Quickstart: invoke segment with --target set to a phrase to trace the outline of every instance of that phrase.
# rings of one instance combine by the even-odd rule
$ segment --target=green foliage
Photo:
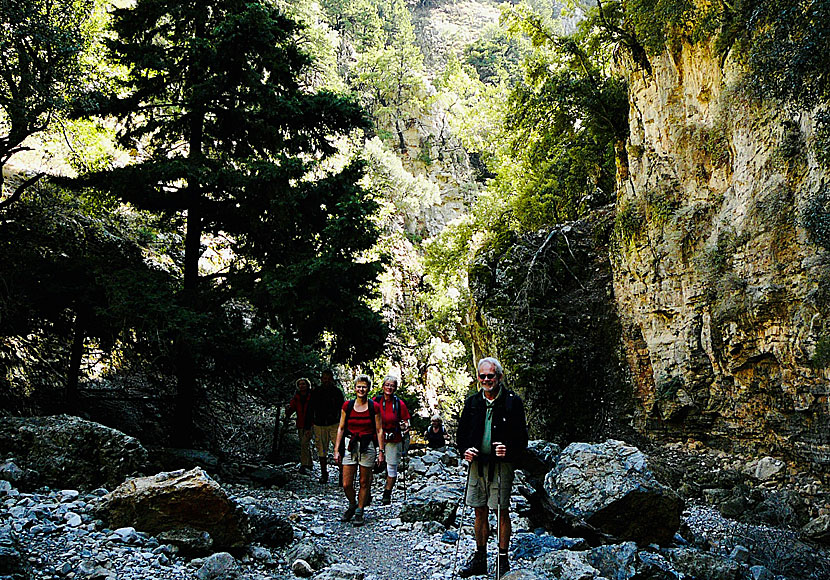
[[[608,52],[601,50],[589,51],[589,47],[604,46],[588,25],[569,38],[555,35],[541,17],[523,8],[504,11],[503,20],[514,33],[527,34],[538,49],[525,64],[525,81],[512,90],[498,143],[502,146],[493,161],[496,175],[491,187],[508,201],[506,211],[511,220],[510,226],[522,231],[529,231],[583,216],[588,207],[603,204],[610,200],[615,186],[616,163],[615,148],[627,137],[627,87],[623,81],[607,73]]]
[[[666,400],[675,398],[677,394],[684,385],[684,381],[682,377],[678,376],[665,377],[658,381],[656,387],[656,394],[658,398]]]
[[[688,139],[693,148],[705,155],[712,167],[720,167],[726,165],[730,162],[731,157],[729,149],[729,140],[725,130],[722,124],[717,123],[710,127],[697,125],[688,128]]]
[[[723,12],[720,4],[708,2],[694,2],[690,0],[628,0],[624,3],[625,9],[625,26],[630,29],[649,54],[658,54],[667,46],[675,48],[683,41],[694,43],[710,37],[719,29],[723,21]]]
[[[815,135],[812,144],[812,149],[819,163],[826,168],[830,168],[830,110],[826,109],[822,109],[816,113],[815,124]]]
[[[814,353],[811,359],[813,366],[817,368],[825,368],[830,366],[830,335],[824,334],[816,341],[816,345]]]
[[[30,148],[22,144],[29,136],[45,131],[56,116],[62,113],[83,84],[84,76],[83,55],[88,46],[87,28],[93,6],[93,0],[67,0],[59,3],[46,0],[0,0],[0,78],[0,168],[4,167],[12,156]],[[0,208],[19,198],[26,184],[5,196],[3,176],[0,172]]]
[[[484,30],[478,40],[466,47],[464,51],[464,62],[472,66],[483,83],[496,84],[502,79],[508,79],[517,83],[520,79],[520,68],[521,54],[519,44],[515,37],[501,28],[493,27]]]
[[[645,217],[641,209],[636,202],[630,201],[624,203],[617,209],[614,228],[618,239],[628,244],[634,242],[642,233],[646,222]]]
[[[783,2],[749,1],[738,3],[734,20],[744,26],[748,53],[746,59],[752,72],[747,84],[748,90],[762,98],[771,98],[796,103],[801,107],[808,109],[827,100],[830,95],[830,64],[824,56],[830,49],[830,1],[826,0],[805,3],[792,0]]]
[[[670,220],[680,205],[676,200],[676,195],[673,191],[667,190],[654,190],[647,193],[647,203],[649,223],[656,225],[664,225]],[[633,216],[626,218],[630,221]]]
[[[803,154],[805,143],[798,124],[792,121],[785,121],[781,140],[774,154],[778,158],[784,161],[790,161],[798,158]]]
[[[830,188],[825,187],[810,197],[805,204],[802,211],[801,220],[801,224],[807,231],[812,242],[830,251]]]
[[[5,213],[0,223],[0,333],[10,339],[27,336],[60,353],[54,362],[42,361],[31,353],[22,365],[26,370],[33,405],[56,410],[59,403],[71,405],[62,394],[47,395],[49,382],[67,383],[80,368],[68,368],[66,364],[73,336],[80,336],[99,351],[99,367],[103,360],[118,360],[122,369],[138,364],[142,360],[153,360],[157,371],[171,370],[170,340],[179,327],[189,325],[192,315],[178,306],[176,295],[179,285],[175,276],[154,260],[155,253],[148,242],[162,234],[148,215],[132,211],[113,211],[112,203],[105,203],[86,192],[70,194],[57,188],[40,185],[31,189]],[[54,400],[34,400],[47,396]]]

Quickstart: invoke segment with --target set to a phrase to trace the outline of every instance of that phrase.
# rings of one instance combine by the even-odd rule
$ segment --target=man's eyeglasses
[[[485,374],[480,374],[478,375],[479,379],[484,380],[494,379],[497,375],[494,373],[489,373]]]

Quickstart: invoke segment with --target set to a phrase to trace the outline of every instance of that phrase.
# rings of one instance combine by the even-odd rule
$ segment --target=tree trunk
[[[72,340],[64,394],[66,407],[70,412],[74,412],[78,408],[79,386],[81,367],[84,351],[85,327],[82,314],[78,313],[75,318],[74,325],[74,332]]]
[[[183,447],[191,447],[195,439],[194,410],[196,399],[196,362],[194,356],[194,346],[196,339],[193,329],[186,328],[179,335],[177,347],[178,359],[176,407],[172,432],[174,444]],[[202,214],[202,184],[194,180],[188,182],[186,190],[187,216],[185,240],[184,270],[182,306],[192,312],[199,312],[199,276],[198,267],[201,254]],[[197,102],[192,104],[188,142],[189,146],[188,159],[192,165],[198,165],[203,161],[204,119],[205,115],[204,106]],[[192,65],[187,84],[191,86],[196,84],[201,71]],[[197,21],[195,34],[196,38],[202,38],[204,34],[204,21]]]

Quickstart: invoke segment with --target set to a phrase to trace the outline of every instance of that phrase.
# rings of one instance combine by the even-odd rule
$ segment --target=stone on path
[[[311,539],[304,539],[289,549],[286,554],[286,558],[292,563],[298,560],[302,560],[308,564],[313,570],[320,570],[337,562],[336,559]]]
[[[830,514],[826,514],[817,517],[809,522],[802,529],[802,534],[808,538],[821,543],[830,545]]]
[[[241,568],[239,564],[233,556],[226,552],[221,552],[212,555],[204,560],[203,564],[196,573],[197,580],[223,580],[235,578],[240,574]]]
[[[556,457],[555,465],[545,478],[544,488],[553,504],[572,517],[582,519],[590,525],[616,538],[635,541],[641,544],[657,543],[664,544],[671,542],[679,525],[684,503],[673,491],[658,482],[648,465],[646,456],[636,448],[619,441],[609,440],[600,444],[575,443],[570,445]]]
[[[363,580],[365,575],[360,569],[353,565],[348,563],[338,563],[318,573],[314,576],[314,580]]]
[[[228,496],[219,484],[198,467],[188,471],[170,472],[129,480],[104,497],[96,513],[112,527],[132,526],[141,531],[155,534],[184,529],[192,529],[209,533],[214,546],[227,548],[244,546],[247,542],[248,527],[244,513]]]

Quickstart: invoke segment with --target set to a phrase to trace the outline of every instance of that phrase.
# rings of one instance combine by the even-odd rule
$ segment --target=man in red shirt
[[[301,465],[299,473],[304,474],[310,474],[313,467],[311,455],[312,423],[310,409],[311,396],[310,383],[309,379],[305,378],[301,378],[296,381],[297,392],[289,403],[286,409],[286,418],[296,411],[297,415],[297,427],[300,444],[300,461]]]

